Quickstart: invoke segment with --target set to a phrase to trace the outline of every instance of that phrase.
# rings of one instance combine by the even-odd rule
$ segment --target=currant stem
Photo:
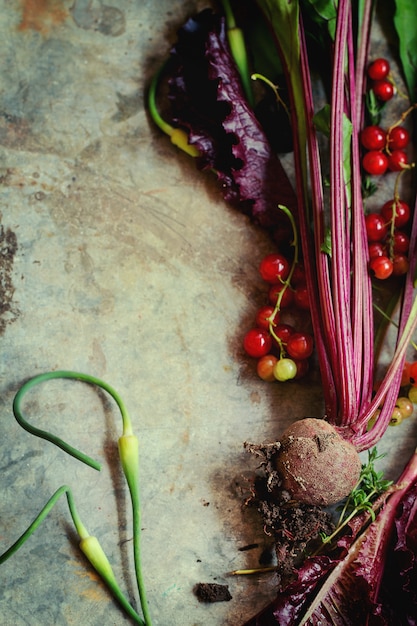
[[[392,154],[389,148],[389,140],[390,134],[394,128],[398,127],[399,125],[403,123],[408,116],[413,110],[417,108],[417,103],[412,104],[407,110],[402,113],[400,117],[395,123],[390,126],[387,132],[386,137],[386,144],[385,149],[388,154]]]
[[[279,94],[278,86],[273,83],[273,82],[263,75],[258,73],[253,73],[251,76],[252,80],[260,80],[262,81],[271,88],[274,93],[275,96],[278,103],[283,107],[289,117],[289,113],[288,108],[285,103],[282,99]]]
[[[290,222],[293,234],[293,240],[291,245],[294,247],[294,255],[288,276],[285,281],[282,281],[283,289],[279,292],[276,304],[274,310],[269,319],[269,331],[271,335],[278,344],[280,351],[280,358],[285,357],[285,349],[282,340],[274,333],[274,318],[281,308],[281,303],[285,290],[291,287],[291,279],[299,259],[299,245],[298,234],[294,218],[290,210],[283,205],[278,205],[278,208],[283,211],[288,218]]]

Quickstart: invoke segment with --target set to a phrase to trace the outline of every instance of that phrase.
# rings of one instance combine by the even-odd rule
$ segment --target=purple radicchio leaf
[[[277,156],[273,151],[259,122],[246,101],[237,70],[228,48],[224,19],[207,9],[191,19],[179,30],[177,43],[171,50],[169,89],[173,121],[179,126],[186,129],[189,135],[189,143],[195,145],[200,153],[199,168],[215,170],[220,181],[225,199],[265,228],[272,228],[286,223],[287,217],[278,209],[278,204],[286,205],[295,215],[297,199],[289,179]]]
[[[375,548],[380,545],[381,536],[376,531],[377,538],[371,532],[363,535],[355,542],[343,558],[339,559],[322,556],[307,558],[297,572],[297,576],[277,597],[265,610],[247,622],[244,626],[296,626],[300,625],[317,626],[322,623],[328,626],[355,626],[368,623],[374,625],[386,626],[390,624],[379,616],[380,608],[373,600],[379,579],[374,567],[381,555],[375,553]],[[374,616],[372,623],[367,621],[370,615]]]
[[[243,625],[246,626],[259,626],[294,625],[298,623],[298,619],[308,599],[314,592],[328,574],[335,566],[335,562],[331,559],[325,556],[306,559],[302,565],[296,572],[296,578],[288,585],[284,589],[271,604]]]
[[[406,493],[397,510],[395,522],[395,535],[393,543],[393,547],[388,556],[380,591],[379,600],[386,609],[389,624],[398,624],[398,626],[417,626],[417,487],[415,483]]]

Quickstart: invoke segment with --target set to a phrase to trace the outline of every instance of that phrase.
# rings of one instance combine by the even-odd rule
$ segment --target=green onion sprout
[[[13,403],[13,413],[18,423],[28,432],[52,443],[73,457],[96,470],[100,470],[101,464],[52,433],[33,426],[24,416],[21,407],[24,396],[36,385],[54,379],[73,379],[97,386],[111,395],[120,410],[123,424],[123,431],[118,443],[121,464],[128,486],[131,498],[133,522],[133,545],[136,579],[143,618],[135,611],[119,587],[110,564],[97,538],[89,534],[78,515],[70,487],[66,485],[61,486],[48,501],[32,523],[14,544],[0,556],[0,565],[12,556],[27,540],[44,520],[60,497],[65,493],[73,522],[80,538],[79,547],[127,614],[140,626],[152,626],[142,572],[140,542],[139,460],[139,441],[133,432],[131,420],[123,400],[114,388],[101,379],[87,374],[65,370],[57,370],[37,375],[24,383],[16,393]]]

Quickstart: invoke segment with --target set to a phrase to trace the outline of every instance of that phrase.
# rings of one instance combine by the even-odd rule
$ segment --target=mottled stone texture
[[[191,159],[177,151],[149,122],[144,103],[145,85],[165,57],[177,26],[199,3],[165,0],[110,2],[5,2],[0,13],[0,148],[1,170],[0,292],[3,302],[0,311],[0,553],[15,541],[61,484],[71,485],[82,522],[102,543],[122,587],[135,603],[129,502],[117,455],[117,438],[121,433],[121,419],[112,400],[81,382],[55,380],[31,391],[23,407],[33,424],[52,431],[103,463],[101,472],[85,467],[51,444],[27,434],[14,420],[11,401],[25,379],[51,369],[72,369],[102,377],[122,394],[140,440],[140,452],[144,574],[155,626],[235,626],[261,608],[274,594],[273,578],[226,578],[231,569],[256,566],[268,543],[255,512],[241,509],[248,477],[257,463],[243,448],[243,441],[272,441],[296,418],[321,415],[321,396],[315,385],[267,385],[256,379],[253,364],[242,355],[241,340],[266,292],[256,272],[260,260],[272,247],[265,235],[224,204],[214,178],[197,172]],[[17,554],[0,567],[0,622],[6,626],[111,626],[129,623],[80,554],[65,500],[61,499],[43,524]],[[209,605],[201,604],[192,592],[197,582],[228,584],[233,600]],[[238,551],[247,544],[258,544],[252,550]]]

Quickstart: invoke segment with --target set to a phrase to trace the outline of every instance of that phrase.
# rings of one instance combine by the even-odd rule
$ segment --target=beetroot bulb
[[[281,488],[289,492],[292,498],[302,503],[322,506],[331,505],[345,498],[353,489],[358,482],[361,470],[361,461],[355,447],[340,435],[336,428],[323,419],[307,418],[297,421],[286,429],[280,439],[280,445],[275,458],[275,466],[281,481]]]

